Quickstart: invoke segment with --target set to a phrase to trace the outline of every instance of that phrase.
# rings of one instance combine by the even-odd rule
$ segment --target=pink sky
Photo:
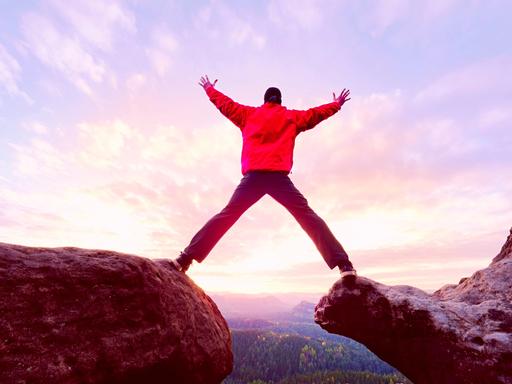
[[[177,2],[51,1],[6,5],[9,22],[0,27],[0,241],[27,245],[105,248],[156,258],[177,256],[197,230],[227,202],[240,177],[241,138],[238,129],[217,112],[196,82],[205,73],[219,80],[217,88],[244,104],[259,105],[266,87],[279,86],[283,92],[283,104],[293,109],[306,108],[330,101],[332,92],[350,87],[352,98],[338,114],[297,139],[292,180],[345,246],[359,273],[387,284],[409,284],[432,291],[486,266],[499,250],[512,223],[512,168],[510,159],[512,110],[512,54],[508,38],[512,31],[506,16],[509,2],[395,1],[390,8],[385,1],[340,2],[330,1],[272,1],[250,4],[225,1]],[[285,209],[267,196],[245,214],[201,265],[193,265],[189,275],[207,291],[258,292],[326,292],[339,275],[328,269],[308,237]]]

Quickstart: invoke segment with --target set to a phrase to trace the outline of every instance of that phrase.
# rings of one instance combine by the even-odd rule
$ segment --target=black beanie
[[[281,104],[282,100],[281,99],[281,93],[279,89],[275,87],[271,87],[266,90],[264,97],[264,102],[270,102],[274,103]]]

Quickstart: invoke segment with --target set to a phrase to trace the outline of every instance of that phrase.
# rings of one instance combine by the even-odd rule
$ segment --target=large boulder
[[[360,276],[354,283],[337,281],[326,296],[321,299],[315,310],[315,321],[327,331],[352,338],[362,343],[380,357],[398,369],[416,384],[477,384],[512,383],[512,231],[501,251],[487,268],[476,272],[471,277],[463,279],[456,285],[448,285],[431,294],[410,286],[387,286]]]
[[[213,301],[185,275],[172,269],[167,261],[153,261],[145,258],[108,251],[73,248],[36,248],[0,243],[0,383],[20,384],[27,383],[96,383],[122,384],[129,383],[219,383],[231,372],[233,363],[230,333],[226,323]]]

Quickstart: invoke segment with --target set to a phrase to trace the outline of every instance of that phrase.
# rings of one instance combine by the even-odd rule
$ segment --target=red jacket
[[[225,116],[240,128],[243,137],[242,160],[242,174],[255,170],[284,171],[289,172],[293,164],[293,151],[296,137],[299,133],[312,128],[320,122],[336,113],[341,108],[337,102],[333,102],[303,111],[297,110],[290,110],[278,104],[268,102],[259,107],[245,106],[235,102],[213,87],[209,87],[206,92],[212,102],[220,111]]]

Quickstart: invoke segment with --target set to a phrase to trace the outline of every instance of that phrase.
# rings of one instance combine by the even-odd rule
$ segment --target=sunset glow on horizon
[[[297,138],[291,179],[347,250],[359,274],[386,284],[407,284],[431,291],[487,266],[502,246],[512,222],[512,75],[512,54],[510,16],[512,3],[504,1],[391,1],[271,0],[258,2],[210,1],[45,1],[4,2],[0,33],[0,242],[37,246],[68,246],[108,249],[154,258],[175,258],[206,221],[225,206],[240,179],[241,132],[215,109],[197,82],[204,73],[219,81],[216,88],[242,104],[260,106],[267,86],[280,87],[284,105],[292,109],[304,109],[332,101],[332,92],[350,88],[351,98],[337,114]],[[201,265],[194,264],[188,274],[207,292],[326,292],[339,275],[326,266],[314,245],[286,209],[267,196],[247,211]]]

